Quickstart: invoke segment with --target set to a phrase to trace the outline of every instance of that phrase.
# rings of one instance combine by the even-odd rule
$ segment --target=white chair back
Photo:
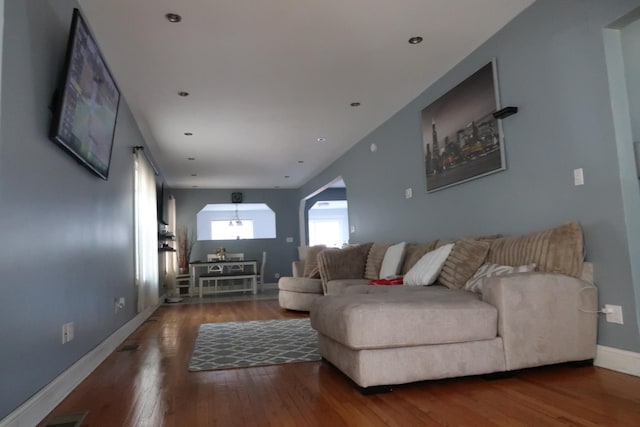
[[[229,261],[244,261],[244,253],[226,253],[226,260]],[[233,265],[229,267],[229,271],[234,272],[243,272],[244,270],[244,265]]]
[[[265,279],[265,269],[267,256],[267,252],[263,250],[262,257],[262,261],[260,267],[260,273],[258,279],[260,287],[261,292],[262,291]]]
[[[221,273],[222,271],[222,266],[213,265],[212,266],[208,266],[207,271],[209,273],[218,272],[216,273]],[[218,260],[218,255],[214,253],[215,254],[207,254],[207,261],[214,261]]]

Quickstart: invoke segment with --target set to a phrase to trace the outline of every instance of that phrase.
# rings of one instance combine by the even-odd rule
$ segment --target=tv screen
[[[120,96],[120,92],[108,68],[95,40],[92,36],[78,9],[74,9],[63,75],[57,92],[50,138],[72,155],[81,163],[106,181],[108,176]]]

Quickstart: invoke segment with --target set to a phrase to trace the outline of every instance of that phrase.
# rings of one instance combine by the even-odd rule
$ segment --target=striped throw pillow
[[[519,266],[508,266],[490,263],[486,263],[479,268],[472,278],[468,280],[464,288],[465,290],[474,292],[481,293],[486,282],[490,277],[509,275],[519,273],[525,273],[535,271],[536,264],[523,265]]]

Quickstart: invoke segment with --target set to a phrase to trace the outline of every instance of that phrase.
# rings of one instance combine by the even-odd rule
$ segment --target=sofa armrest
[[[305,261],[304,260],[301,260],[297,261],[293,261],[292,264],[292,276],[295,277],[303,277]]]
[[[505,361],[508,370],[572,361],[594,359],[596,350],[597,314],[593,313],[597,310],[597,288],[590,283],[576,278],[559,274],[533,272],[491,278],[485,285],[482,296],[484,301],[495,306],[498,311],[498,334],[502,338],[505,352]]]

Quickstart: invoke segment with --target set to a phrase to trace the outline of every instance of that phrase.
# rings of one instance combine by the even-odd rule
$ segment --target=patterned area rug
[[[276,320],[218,323],[201,324],[195,347],[189,366],[189,371],[216,370],[223,369],[269,365],[320,360],[321,358],[317,349],[317,332],[311,328],[309,319],[290,319],[286,320]]]

